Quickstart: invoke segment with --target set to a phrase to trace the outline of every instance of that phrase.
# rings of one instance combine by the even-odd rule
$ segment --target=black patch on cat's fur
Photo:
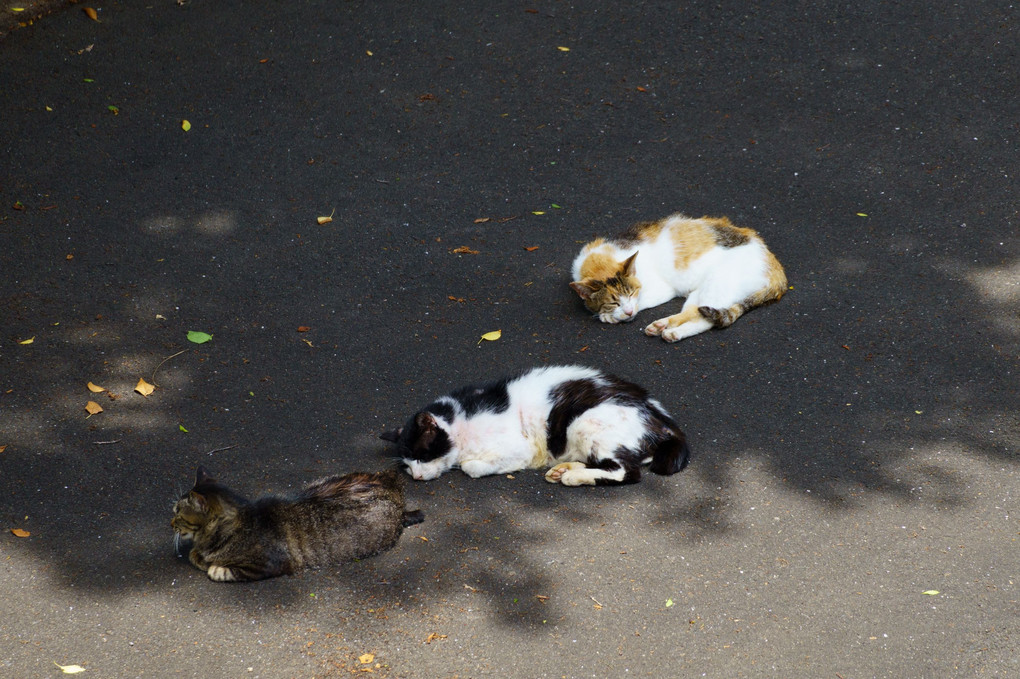
[[[607,458],[599,460],[590,459],[586,462],[586,466],[610,472],[616,471],[620,469],[624,469],[624,477],[619,481],[612,479],[596,478],[596,485],[614,485],[635,483],[640,480],[640,465],[635,463],[629,456],[626,449],[616,451],[616,458]]]
[[[613,240],[619,244],[628,246],[643,241],[641,233],[650,227],[656,226],[657,222],[653,221],[642,221],[632,224],[615,238]]]
[[[604,376],[605,383],[592,379],[583,379],[566,381],[554,389],[552,395],[555,402],[547,420],[547,444],[551,455],[557,459],[566,450],[567,430],[574,420],[588,410],[610,400],[627,405],[642,405],[647,399],[647,391],[638,385],[613,376]]]
[[[727,248],[732,248],[747,244],[750,240],[750,237],[735,227],[713,224],[712,227],[715,233],[715,241],[720,247]]]
[[[455,408],[451,404],[444,401],[438,401],[427,406],[425,410],[443,419],[448,423],[452,423],[456,415]]]
[[[451,448],[451,442],[445,431],[436,424],[432,409],[449,409],[451,422],[453,418],[452,407],[448,404],[434,403],[413,416],[403,428],[394,432],[381,434],[381,438],[397,443],[399,453],[402,457],[423,462],[432,461],[448,453]]]
[[[509,382],[517,377],[507,378],[483,385],[470,386],[459,388],[449,395],[460,404],[466,417],[471,417],[480,412],[486,411],[496,414],[503,413],[509,408],[510,400],[507,387]]]
[[[573,421],[590,409],[608,401],[639,408],[643,413],[648,434],[643,438],[640,451],[616,450],[616,459],[589,460],[587,465],[614,470],[621,465],[627,470],[623,481],[602,480],[603,484],[632,483],[640,479],[640,460],[651,457],[650,471],[662,475],[669,475],[679,472],[687,466],[690,454],[684,433],[671,418],[648,397],[648,392],[641,386],[608,374],[603,382],[593,379],[570,380],[560,385],[552,393],[555,402],[547,422],[547,444],[551,455],[556,459],[565,452],[567,443],[567,430]]]

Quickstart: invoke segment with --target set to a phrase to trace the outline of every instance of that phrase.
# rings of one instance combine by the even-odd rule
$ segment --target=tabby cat
[[[615,239],[599,238],[585,245],[573,263],[571,288],[582,298],[586,307],[606,323],[630,322],[642,310],[660,305],[676,297],[686,297],[680,313],[655,320],[644,328],[644,333],[672,343],[715,327],[726,328],[749,309],[781,298],[788,286],[783,267],[754,230],[735,226],[726,217],[691,219],[679,213],[658,221],[636,224]]]
[[[195,486],[175,503],[172,522],[178,554],[181,540],[192,540],[189,561],[215,581],[252,581],[293,573],[305,567],[314,567],[366,557],[393,547],[405,527],[424,521],[421,511],[406,512],[402,478],[396,470],[374,473],[356,473],[325,478],[312,483],[292,497],[267,496],[251,502],[218,482],[199,466]]]
[[[471,478],[555,465],[545,474],[546,481],[571,486],[638,482],[643,464],[650,464],[650,471],[667,476],[685,468],[690,454],[683,431],[643,387],[594,369],[578,366],[558,366],[537,368],[484,385],[464,387],[438,399],[413,416],[403,428],[382,434],[381,438],[396,443],[403,463],[415,480],[429,480],[456,466]]]

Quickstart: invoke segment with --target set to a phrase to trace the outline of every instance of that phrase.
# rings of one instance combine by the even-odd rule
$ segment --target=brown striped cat
[[[571,288],[582,298],[586,307],[606,323],[630,322],[642,310],[660,305],[676,297],[686,297],[680,313],[655,320],[644,328],[644,333],[672,343],[716,327],[727,327],[751,308],[780,299],[788,287],[783,267],[754,230],[735,226],[726,217],[693,219],[680,214],[675,214],[659,221],[636,224],[614,239],[599,238],[585,245],[573,263]]]
[[[178,554],[181,540],[191,540],[190,562],[216,582],[250,581],[292,574],[301,569],[363,558],[394,547],[405,527],[422,522],[421,511],[406,511],[402,477],[394,470],[375,473],[358,473],[327,477],[310,484],[293,496],[267,496],[250,501],[219,483],[199,466],[195,486],[175,503],[172,522]]]

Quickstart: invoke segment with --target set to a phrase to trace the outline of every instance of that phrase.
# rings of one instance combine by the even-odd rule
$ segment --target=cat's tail
[[[420,510],[416,510],[412,511],[407,511],[403,512],[402,525],[404,528],[414,525],[422,523],[425,518],[423,512]]]
[[[658,421],[659,435],[653,445],[651,462],[649,468],[651,472],[662,475],[671,475],[682,471],[688,464],[691,452],[684,433],[676,423],[655,403],[655,416]]]

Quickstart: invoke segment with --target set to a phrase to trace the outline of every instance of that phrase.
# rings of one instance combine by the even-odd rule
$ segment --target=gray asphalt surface
[[[1012,677],[1020,675],[1018,443],[1020,324],[1018,8],[1009,2],[927,3],[567,2],[97,2],[98,23],[70,5],[0,40],[0,273],[0,677],[60,677],[58,665],[82,665],[85,677],[341,677]],[[200,463],[244,493],[283,491],[325,474],[386,467],[390,450],[376,437],[435,396],[467,383],[544,363],[580,363],[608,369],[648,386],[685,427],[694,455],[686,472],[626,487],[569,489],[546,484],[536,470],[472,481],[457,472],[407,489],[427,518],[386,555],[338,568],[251,585],[217,585],[172,553],[169,506]],[[625,327],[597,324],[567,286],[570,262],[584,240],[674,212],[722,215],[760,231],[786,268],[792,289],[779,304],[751,312],[730,328],[669,345],[639,333],[654,311]],[[133,391],[141,377],[158,388],[146,398]],[[214,335],[206,345],[187,341],[189,329]]]

